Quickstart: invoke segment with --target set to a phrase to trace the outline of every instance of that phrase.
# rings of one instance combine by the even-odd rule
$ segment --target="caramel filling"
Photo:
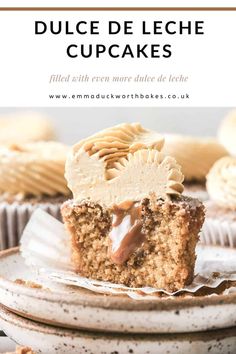
[[[127,261],[132,253],[144,242],[145,236],[142,232],[141,211],[141,206],[131,201],[127,201],[113,207],[113,220],[112,229],[109,236],[111,241],[109,253],[112,261],[117,264],[122,264]]]

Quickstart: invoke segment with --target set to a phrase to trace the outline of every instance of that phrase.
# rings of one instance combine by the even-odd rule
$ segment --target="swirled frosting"
[[[122,124],[98,133],[91,137],[80,142],[74,146],[71,152],[68,156],[66,164],[66,176],[69,187],[73,193],[74,201],[80,201],[86,199],[108,206],[121,203],[128,200],[137,201],[154,194],[160,198],[165,198],[169,195],[182,193],[183,189],[182,181],[183,177],[180,167],[172,157],[166,156],[159,152],[163,145],[163,138],[155,132],[144,129],[140,124],[135,123],[133,124]]]
[[[229,152],[231,154],[236,157],[236,138],[235,140],[236,132],[236,110],[233,110],[225,117],[221,124],[219,128],[218,133],[219,140],[221,143]]]
[[[54,130],[52,125],[50,121],[44,116],[38,113],[27,111],[29,112],[25,112],[5,115],[0,116],[0,145],[18,144],[27,143],[38,141],[50,140],[54,139]]]
[[[213,138],[196,138],[189,136],[166,134],[165,137],[165,143],[164,147],[162,151],[166,154],[174,157],[181,166],[186,181],[192,181],[190,180],[200,181],[204,181],[208,172],[215,161],[224,156],[228,155],[226,149]]]
[[[230,157],[224,157],[217,161],[213,166],[207,176],[207,189],[210,196],[211,200],[215,201],[218,205],[232,209],[236,209],[236,158]]]
[[[66,155],[69,148],[62,144],[54,142],[37,142],[39,143],[22,144],[18,144],[0,148],[0,193],[8,195],[29,196],[42,196],[40,195],[54,196],[59,194],[68,195],[69,193],[64,175]]]

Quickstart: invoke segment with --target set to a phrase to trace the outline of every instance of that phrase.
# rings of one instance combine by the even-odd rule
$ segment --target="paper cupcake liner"
[[[122,285],[83,277],[74,272],[71,262],[71,253],[69,241],[70,237],[66,232],[63,224],[41,210],[37,209],[32,216],[28,224],[23,233],[21,241],[21,252],[26,264],[34,269],[43,276],[47,277],[51,280],[61,283],[85,288],[98,293],[111,294],[124,294],[132,298],[139,299],[155,298],[161,294],[169,296],[176,295],[184,292],[190,295],[195,293],[202,288],[215,289],[220,286],[223,282],[230,281],[236,281],[236,265],[235,252],[231,255],[224,259],[216,255],[212,255],[212,249],[206,246],[200,246],[197,251],[198,255],[196,264],[194,281],[188,286],[173,293],[168,292],[163,289],[159,289],[150,287],[136,288],[132,288]]]
[[[32,213],[38,208],[43,210],[61,221],[60,207],[60,203],[53,204],[47,203],[41,203],[35,204],[25,203],[19,204],[21,203],[14,202],[11,204],[4,202],[0,203],[0,250],[2,250],[19,245],[19,241],[23,231],[26,225],[29,220]]]
[[[194,198],[200,199],[199,200],[204,202],[208,200],[209,198],[208,192],[203,190],[191,190],[186,188],[184,192],[184,195]]]
[[[235,248],[236,246],[236,222],[231,222],[227,220],[223,220],[208,218],[206,218],[206,219],[203,226],[200,238],[202,243],[208,245],[218,245],[230,247]]]

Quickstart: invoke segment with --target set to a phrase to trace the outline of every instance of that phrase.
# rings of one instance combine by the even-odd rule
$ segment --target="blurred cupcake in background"
[[[52,124],[48,118],[39,113],[27,111],[26,112],[14,113],[10,114],[0,115],[0,145],[18,144],[39,141],[55,140],[55,133],[54,128]]]
[[[48,212],[55,217],[60,219],[60,207],[63,201],[68,198],[70,193],[64,177],[65,160],[67,155],[68,147],[60,143],[54,142],[35,142],[37,143],[20,144],[16,144],[0,148],[0,249],[16,246],[23,230],[33,210],[39,207]]]
[[[23,346],[25,347],[21,346],[16,346],[16,350],[13,352],[8,352],[4,354],[34,354],[36,353],[29,347]],[[5,353],[1,353],[3,354]]]
[[[228,114],[223,120],[219,128],[218,132],[218,136],[219,140],[221,143],[228,151],[231,155],[236,156],[236,110],[234,110],[228,113]]]
[[[228,155],[228,153],[224,147],[214,138],[205,138],[188,136],[171,134],[165,134],[165,143],[162,151],[166,154],[174,157],[181,166],[182,168],[182,172],[185,177],[184,185],[185,189],[184,194],[204,201],[208,199],[208,194],[206,188],[206,176],[215,161],[224,156]]]
[[[225,246],[236,247],[236,158],[228,156],[220,159],[213,166],[207,176],[207,188],[210,198],[205,204],[206,208],[206,221],[203,227],[202,238],[203,242],[209,244],[217,244]]]

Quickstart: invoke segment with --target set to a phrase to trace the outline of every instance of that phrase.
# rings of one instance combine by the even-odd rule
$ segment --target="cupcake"
[[[207,212],[206,213],[206,220],[202,234],[202,239],[204,243],[213,244],[218,244],[226,246],[235,247],[236,245],[236,158],[227,156],[222,158],[215,163],[207,176],[207,188],[210,198],[210,200],[205,203]]]
[[[60,205],[70,195],[64,176],[64,168],[68,147],[62,144],[54,142],[36,142],[38,143],[20,144],[12,145],[0,148],[0,248],[3,249],[17,245],[23,229],[34,209],[38,207],[42,208],[60,220]]]
[[[177,291],[192,282],[196,257],[195,249],[199,236],[199,232],[204,219],[204,207],[198,199],[182,196],[183,188],[183,176],[180,166],[173,157],[162,154],[163,138],[155,132],[145,129],[139,123],[119,125],[105,130],[85,139],[74,146],[68,156],[66,164],[66,176],[69,187],[73,193],[73,199],[66,202],[62,205],[62,214],[65,225],[71,238],[72,259],[75,271],[81,275],[90,278],[135,287],[143,287],[148,286],[164,289],[168,291]]]
[[[55,133],[52,125],[50,121],[44,116],[38,113],[32,112],[27,112],[23,113],[13,114],[4,115],[0,116],[0,145],[19,144],[40,141],[46,141],[55,139]]]
[[[235,140],[236,132],[236,110],[229,112],[229,114],[225,117],[220,126],[218,132],[218,136],[219,140],[224,147],[228,150],[231,155],[236,156],[236,138]]]
[[[33,350],[29,347],[23,346],[25,347],[21,346],[17,346],[15,351],[13,352],[9,352],[4,354],[35,354]]]
[[[165,134],[165,142],[163,152],[168,155],[173,156],[182,167],[182,171],[185,177],[184,184],[185,189],[184,193],[187,195],[198,198],[204,201],[208,199],[208,196],[205,183],[207,174],[215,161],[224,156],[228,155],[226,149],[213,138],[204,138],[187,136],[170,134]]]

